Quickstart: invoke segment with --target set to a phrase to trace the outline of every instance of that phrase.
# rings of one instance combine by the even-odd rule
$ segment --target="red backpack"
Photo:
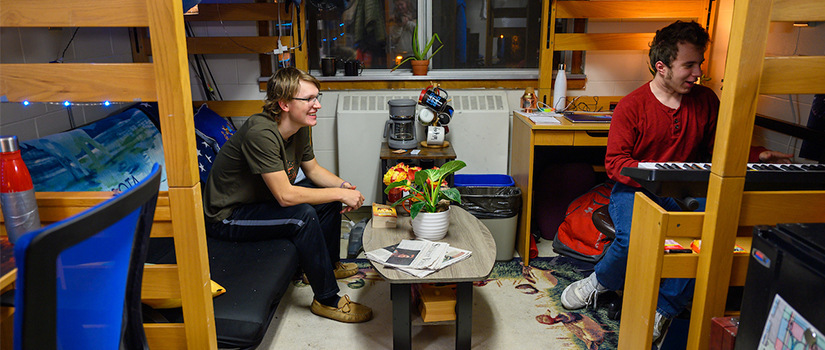
[[[568,207],[564,220],[559,227],[552,246],[555,252],[584,261],[596,263],[601,259],[612,240],[603,233],[597,230],[592,219],[593,212],[603,206],[608,205],[613,183],[609,182],[597,185],[571,202]]]

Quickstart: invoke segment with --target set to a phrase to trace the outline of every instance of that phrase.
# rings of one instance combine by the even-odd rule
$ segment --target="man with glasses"
[[[281,238],[291,239],[298,251],[299,263],[315,295],[310,310],[317,315],[343,322],[364,322],[372,318],[371,308],[351,301],[348,296],[338,297],[339,290],[336,279],[349,277],[358,272],[355,263],[339,262],[341,214],[361,207],[365,199],[355,186],[340,178],[318,164],[313,153],[310,127],[317,124],[317,112],[321,107],[318,79],[294,67],[279,69],[268,81],[266,99],[262,112],[251,116],[237,132],[224,144],[216,158],[204,189],[204,208],[207,234],[213,238],[232,241],[254,241]],[[307,178],[295,183],[300,169]]]

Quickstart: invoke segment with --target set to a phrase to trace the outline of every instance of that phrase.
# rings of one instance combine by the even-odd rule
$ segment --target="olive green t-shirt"
[[[310,161],[315,158],[311,142],[311,132],[309,127],[303,127],[294,135],[284,140],[278,129],[278,124],[263,113],[252,115],[221,148],[214,162],[204,189],[203,201],[206,219],[215,222],[226,219],[236,207],[247,204],[271,201],[276,200],[262,179],[262,174],[281,171],[285,171],[289,179],[293,184],[302,161]]]

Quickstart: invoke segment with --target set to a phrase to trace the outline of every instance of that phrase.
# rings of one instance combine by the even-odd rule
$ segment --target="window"
[[[437,33],[445,46],[431,59],[432,69],[499,68],[538,68],[538,58],[541,22],[541,1],[528,0],[309,0],[307,8],[309,60],[310,69],[319,70],[321,58],[332,56],[346,60],[357,59],[363,62],[365,69],[389,69],[408,56],[412,55],[412,38],[417,25],[423,38],[430,39],[429,33]],[[401,68],[409,68],[408,62]]]

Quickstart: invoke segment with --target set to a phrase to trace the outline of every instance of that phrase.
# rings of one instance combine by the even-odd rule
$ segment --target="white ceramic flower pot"
[[[413,233],[418,238],[420,238],[433,241],[442,239],[446,236],[449,225],[450,210],[449,209],[445,211],[436,213],[420,212],[412,222]]]

